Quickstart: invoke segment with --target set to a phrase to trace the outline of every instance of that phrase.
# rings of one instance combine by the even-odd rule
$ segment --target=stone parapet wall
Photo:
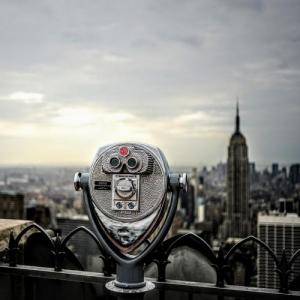
[[[20,231],[32,223],[32,221],[25,220],[5,219],[0,219],[0,253],[4,251],[8,246],[9,236],[11,231],[13,231],[15,238],[20,232]]]

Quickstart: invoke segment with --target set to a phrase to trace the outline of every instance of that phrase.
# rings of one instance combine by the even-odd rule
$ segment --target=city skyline
[[[1,84],[0,91],[0,165],[89,165],[99,146],[116,141],[138,141],[156,145],[161,148],[172,165],[212,165],[226,160],[226,149],[233,127],[236,96],[239,96],[243,128],[249,145],[249,160],[264,165],[278,162],[284,165],[300,161],[300,121],[299,117],[300,71],[300,3],[296,1],[203,1],[154,3],[150,1],[131,1],[127,3],[109,3],[102,1],[87,4],[78,2],[71,7],[66,3],[56,4],[51,1],[15,3],[3,0],[0,5],[1,50],[0,63]]]

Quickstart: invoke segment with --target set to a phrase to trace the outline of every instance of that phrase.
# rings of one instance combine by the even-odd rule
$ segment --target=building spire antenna
[[[235,132],[238,133],[240,132],[240,123],[239,108],[239,99],[237,96],[236,111],[236,122],[235,126],[236,124]]]

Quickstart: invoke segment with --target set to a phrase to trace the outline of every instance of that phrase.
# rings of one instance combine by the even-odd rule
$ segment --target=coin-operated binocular
[[[76,173],[74,180],[75,190],[82,189],[85,203],[89,217],[98,238],[103,248],[116,262],[117,266],[116,279],[107,283],[106,287],[112,291],[121,292],[132,292],[132,288],[137,292],[144,292],[154,287],[153,283],[144,281],[144,263],[145,259],[165,237],[171,225],[177,206],[179,191],[187,188],[187,175],[171,174],[165,157],[160,149],[149,145],[130,143],[108,145],[100,148],[97,153],[89,173]]]

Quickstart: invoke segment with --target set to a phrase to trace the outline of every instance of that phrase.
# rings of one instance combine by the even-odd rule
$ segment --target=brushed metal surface
[[[106,216],[116,221],[133,222],[143,219],[153,213],[162,203],[165,197],[167,182],[167,170],[168,166],[165,165],[165,162],[161,156],[161,152],[156,148],[147,145],[135,144],[125,144],[121,143],[101,148],[97,154],[91,169],[89,182],[89,186],[93,202],[100,211]],[[94,181],[107,181],[112,182],[112,174],[107,173],[108,167],[106,165],[112,153],[116,153],[120,147],[125,145],[129,147],[137,153],[141,153],[141,151],[148,154],[143,156],[143,163],[149,159],[149,155],[153,158],[152,173],[141,174],[139,173],[146,171],[142,167],[138,172],[140,175],[140,184],[139,197],[140,199],[138,211],[120,211],[112,209],[112,190],[96,190],[94,187]],[[129,156],[123,159],[131,157]]]

